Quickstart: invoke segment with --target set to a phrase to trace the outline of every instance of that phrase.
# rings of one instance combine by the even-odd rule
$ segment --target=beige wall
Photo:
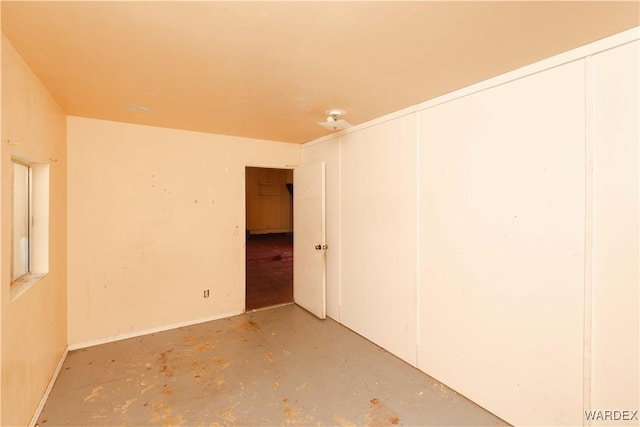
[[[245,242],[244,183],[245,166],[279,167],[299,165],[302,147],[297,145],[126,124],[74,117],[68,117],[69,173],[69,343],[73,345],[206,318],[244,312],[245,286],[244,246]],[[204,289],[210,289],[210,298],[203,298]]]
[[[1,361],[2,425],[26,425],[30,420],[67,345],[67,298],[66,291],[67,269],[67,239],[66,122],[65,115],[40,82],[27,67],[7,39],[2,36],[2,100],[1,189],[1,242],[2,262],[0,266],[1,304],[2,316],[1,335],[2,357]],[[49,273],[20,296],[11,301],[10,289],[11,217],[11,157],[35,163],[50,163],[49,236]]]

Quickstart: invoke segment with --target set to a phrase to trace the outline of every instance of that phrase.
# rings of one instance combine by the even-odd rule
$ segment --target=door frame
[[[248,312],[246,308],[246,298],[247,284],[246,269],[247,265],[246,252],[247,213],[247,199],[246,182],[247,180],[246,171],[248,167],[255,168],[288,170],[292,171],[302,165],[291,165],[293,164],[278,165],[255,163],[245,163],[243,166],[242,180],[243,204],[243,212],[242,229],[244,236],[244,242],[242,254],[242,263],[243,269],[241,275],[243,278],[244,287],[243,298],[243,305],[242,312],[244,313]],[[293,226],[293,216],[292,219],[292,227],[293,233],[295,236],[295,230]],[[292,207],[292,216],[293,214],[293,205]],[[295,264],[295,257],[293,261]],[[294,189],[295,187],[295,181],[294,183]]]

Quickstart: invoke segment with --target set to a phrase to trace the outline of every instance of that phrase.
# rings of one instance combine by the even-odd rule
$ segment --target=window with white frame
[[[45,164],[25,162],[13,159],[12,164],[12,279],[12,299],[24,292],[28,287],[48,272],[49,215],[49,165]]]
[[[30,258],[31,246],[30,239],[31,235],[32,213],[32,179],[31,168],[29,164],[13,161],[13,190],[12,194],[13,216],[13,235],[12,233],[13,247],[12,282],[16,281],[31,271],[30,266]]]

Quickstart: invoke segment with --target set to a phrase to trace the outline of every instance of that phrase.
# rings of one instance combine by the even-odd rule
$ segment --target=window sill
[[[10,298],[11,302],[14,302],[37,282],[47,274],[45,273],[28,273],[21,277],[11,284],[10,291]]]

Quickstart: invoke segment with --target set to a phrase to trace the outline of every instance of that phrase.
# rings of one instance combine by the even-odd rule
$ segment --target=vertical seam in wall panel
[[[342,241],[342,230],[341,226],[342,222],[342,201],[341,197],[342,187],[342,158],[341,153],[342,137],[337,137],[337,143],[338,157],[337,162],[338,178],[338,192],[337,196],[338,206],[338,222],[337,226],[338,230],[338,252],[337,269],[338,283],[337,287],[338,295],[338,322],[342,323],[341,315],[342,301],[342,249],[341,245]]]
[[[591,369],[592,347],[592,286],[593,274],[592,267],[593,245],[593,177],[594,121],[593,101],[594,95],[593,58],[590,56],[585,58],[585,225],[584,258],[584,308],[583,315],[584,319],[583,328],[583,411],[591,410]],[[586,419],[583,412],[583,425],[591,425],[590,421]]]
[[[414,165],[415,175],[415,230],[415,261],[414,277],[415,307],[415,321],[416,363],[416,367],[419,366],[420,344],[421,346],[420,334],[421,330],[420,313],[421,302],[420,293],[420,202],[420,164],[421,152],[420,148],[421,134],[422,130],[420,124],[419,116],[418,112],[414,112],[415,142],[415,161]]]
[[[2,425],[2,384],[5,384],[2,380],[3,375],[2,362],[2,318],[4,310],[3,299],[3,289],[0,289],[0,425]],[[0,260],[2,260],[3,245],[1,242],[3,242],[2,236],[3,222],[1,218],[0,219]],[[0,176],[1,178],[3,167],[3,161],[2,148],[0,145]],[[4,35],[0,33],[0,59],[2,56],[2,51],[4,43]],[[0,179],[0,210],[2,209],[3,191],[3,186]],[[0,283],[2,283],[3,271],[2,262],[0,261]],[[2,68],[0,65],[0,84],[2,81]],[[2,135],[2,120],[0,120],[0,135]],[[0,96],[2,91],[1,84],[0,85]],[[0,20],[2,14],[0,6]],[[67,333],[67,342],[68,340],[68,331]],[[68,169],[67,167],[66,173],[68,173]],[[68,235],[68,227],[66,232]],[[68,256],[66,261],[68,264]],[[67,332],[68,330],[68,322],[67,324]],[[68,210],[65,214],[68,215]],[[67,318],[68,316],[68,309],[67,311]]]

